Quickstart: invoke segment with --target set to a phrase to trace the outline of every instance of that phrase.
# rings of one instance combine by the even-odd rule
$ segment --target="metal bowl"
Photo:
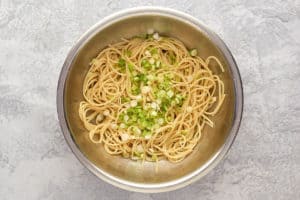
[[[140,7],[119,12],[104,19],[89,29],[77,42],[67,56],[60,75],[57,92],[57,107],[59,120],[65,139],[75,155],[90,171],[103,180],[124,189],[142,192],[160,192],[173,190],[187,185],[201,178],[215,167],[226,154],[230,148],[237,134],[242,117],[243,99],[242,83],[237,66],[229,50],[220,38],[195,18],[181,12],[165,8],[151,7]],[[158,170],[155,169],[155,163],[144,162],[144,164],[117,156],[112,156],[106,153],[101,145],[94,144],[89,141],[87,132],[79,118],[78,111],[79,102],[83,100],[82,91],[83,80],[89,67],[89,62],[107,45],[118,41],[122,38],[127,38],[147,32],[148,28],[153,28],[162,35],[178,38],[189,48],[197,48],[200,55],[204,58],[210,55],[216,55],[225,67],[225,73],[220,73],[216,66],[213,71],[219,74],[225,85],[226,98],[220,111],[214,118],[215,128],[205,127],[203,137],[193,152],[182,162],[175,164],[164,161],[158,162]]]

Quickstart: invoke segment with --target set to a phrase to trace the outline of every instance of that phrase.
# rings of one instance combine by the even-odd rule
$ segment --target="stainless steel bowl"
[[[59,120],[65,139],[76,156],[90,171],[103,180],[124,189],[142,192],[159,192],[168,191],[183,187],[201,178],[215,167],[226,154],[230,148],[237,134],[242,117],[243,99],[242,83],[237,66],[229,50],[220,38],[198,20],[184,13],[170,9],[154,7],[140,7],[119,12],[104,19],[89,29],[77,42],[67,56],[60,75],[57,92],[57,107]],[[216,125],[213,129],[209,127],[205,128],[203,137],[191,155],[180,163],[174,164],[164,161],[160,161],[156,172],[154,163],[141,163],[122,158],[118,156],[112,156],[106,153],[101,145],[94,144],[89,141],[87,132],[79,118],[78,111],[79,102],[83,99],[82,92],[82,86],[85,75],[89,67],[89,62],[107,45],[118,41],[122,38],[129,38],[146,32],[148,28],[153,28],[161,34],[178,38],[189,48],[198,48],[198,52],[204,58],[210,55],[216,55],[224,65],[226,72],[221,74],[216,66],[213,70],[220,75],[225,84],[226,98],[220,112],[213,118]]]

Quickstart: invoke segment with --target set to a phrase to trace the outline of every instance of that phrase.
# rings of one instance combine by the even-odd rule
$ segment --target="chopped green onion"
[[[105,110],[103,113],[104,116],[109,116],[110,115],[110,111],[109,110]]]
[[[151,69],[151,65],[148,60],[144,60],[146,59],[142,60],[141,65],[144,69],[149,70]]]
[[[157,94],[157,97],[160,98],[160,99],[165,97],[166,93],[166,91],[164,90],[159,90]]]
[[[187,110],[188,113],[191,113],[193,109],[192,108],[191,106],[188,106],[186,110]]]
[[[147,30],[147,34],[153,34],[154,33],[154,29],[152,28],[150,28]]]
[[[172,53],[173,54],[169,54],[169,59],[171,64],[175,64],[176,60],[176,58],[174,54]]]
[[[157,104],[161,104],[162,103],[161,99],[157,99],[156,102]]]
[[[112,129],[117,129],[117,124],[116,123],[112,123],[111,126]]]
[[[135,115],[134,114],[131,118],[132,121],[135,122],[137,121],[137,116]]]
[[[181,135],[185,135],[189,132],[187,130],[183,130],[179,133],[183,134]]]
[[[158,60],[157,62],[156,60],[156,68],[159,68],[161,64],[162,63]]]
[[[159,125],[162,125],[164,123],[164,119],[163,118],[159,118],[157,121]]]
[[[123,134],[120,134],[122,142],[123,141],[127,141],[129,139],[129,135],[126,133],[121,133]]]
[[[193,76],[191,75],[190,74],[187,78],[188,83],[189,82],[192,82],[193,80]]]
[[[149,93],[151,90],[152,89],[148,86],[144,86],[142,89],[142,93],[145,94]]]
[[[132,100],[130,103],[131,107],[133,107],[137,106],[137,101],[136,100]]]
[[[143,130],[142,135],[144,137],[148,136],[147,135],[151,136],[151,131],[147,130]]]
[[[123,129],[127,126],[123,123],[121,123],[120,126],[121,129]]]
[[[151,105],[152,109],[158,109],[159,108],[156,102],[152,102]]]
[[[154,161],[157,161],[158,160],[157,155],[153,154],[151,158],[153,162]]]
[[[127,115],[124,116],[124,120],[126,123],[129,119],[129,116]]]
[[[122,58],[120,58],[118,62],[118,66],[122,69],[124,69],[126,65],[126,61]]]
[[[174,100],[171,101],[171,106],[175,106],[176,105],[176,101]]]
[[[158,40],[160,39],[160,37],[158,33],[157,32],[153,34],[153,39]]]
[[[139,77],[137,76],[136,76],[132,79],[136,82],[140,81],[139,80]]]
[[[154,58],[150,58],[149,61],[149,62],[152,66],[155,62]]]
[[[152,48],[154,49],[151,49],[150,53],[153,55],[158,53],[158,49],[156,48]]]
[[[153,129],[157,129],[161,126],[159,124],[155,124],[153,127]]]
[[[152,39],[153,38],[153,34],[146,34],[146,39]]]
[[[189,50],[191,51],[189,52],[192,57],[193,55],[193,57],[197,55],[197,49],[191,49],[193,50]]]
[[[134,127],[133,130],[136,135],[140,135],[141,134],[141,130],[137,127]]]
[[[128,97],[121,97],[121,103],[125,103],[130,101],[130,98]]]
[[[125,50],[125,55],[129,57],[133,54],[132,53],[130,50]]]
[[[174,96],[174,92],[171,90],[170,89],[167,93],[167,96],[170,98]]]
[[[131,73],[134,69],[134,66],[130,63],[129,62],[128,67],[128,68]]]
[[[147,56],[151,56],[151,54],[147,49],[145,52],[146,57]]]
[[[154,76],[151,74],[150,74],[146,76],[148,80],[152,81],[153,79],[154,81]]]
[[[171,71],[168,73],[155,74],[153,71],[161,67],[175,63],[177,58],[173,51],[163,51],[165,57],[166,55],[169,62],[162,63],[159,57],[159,50],[150,46],[144,53],[144,58],[141,62],[142,73],[136,70],[134,64],[130,62],[126,62],[125,58],[132,55],[131,51],[124,51],[124,58],[120,58],[117,65],[123,73],[126,69],[130,72],[131,88],[130,97],[126,96],[121,97],[121,101],[125,107],[125,110],[120,114],[117,122],[119,126],[115,125],[111,125],[112,128],[116,127],[129,133],[123,133],[123,137],[122,140],[132,139],[134,137],[138,138],[142,137],[147,140],[151,138],[155,131],[168,122],[173,121],[175,116],[166,114],[168,110],[173,108],[178,111],[177,107],[183,106],[184,96],[173,87],[173,81],[179,79]],[[136,156],[140,158],[143,154],[141,152],[137,152]],[[187,107],[186,112],[189,110]]]
[[[96,118],[96,123],[99,123],[103,121],[104,117],[104,115],[100,113],[99,113]]]
[[[150,115],[151,113],[151,116],[155,116],[153,117],[157,116],[157,112],[155,111],[151,111]]]

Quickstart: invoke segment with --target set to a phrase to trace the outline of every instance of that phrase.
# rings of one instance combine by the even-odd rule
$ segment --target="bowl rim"
[[[212,31],[201,21],[183,12],[168,8],[152,6],[144,6],[121,10],[104,18],[87,30],[76,42],[69,52],[62,67],[59,78],[57,88],[57,99],[56,97],[58,119],[65,139],[68,145],[79,161],[90,171],[99,178],[113,185],[126,190],[138,192],[153,193],[170,191],[184,187],[194,182],[204,176],[209,172],[226,156],[236,137],[241,123],[242,118],[244,97],[241,77],[235,60],[229,49],[220,37]],[[182,21],[199,29],[216,45],[223,54],[229,65],[233,78],[235,97],[234,116],[230,132],[224,143],[216,153],[203,165],[193,172],[175,180],[161,183],[154,183],[148,184],[129,181],[116,177],[98,168],[82,153],[73,139],[66,119],[66,115],[64,105],[64,101],[65,85],[67,76],[73,60],[85,43],[87,41],[104,28],[115,22],[129,17],[145,15],[146,14],[153,14],[172,17]]]

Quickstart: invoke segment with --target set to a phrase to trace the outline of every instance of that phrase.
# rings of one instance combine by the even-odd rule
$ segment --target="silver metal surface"
[[[223,159],[230,148],[237,134],[241,120],[243,105],[243,93],[241,80],[237,66],[229,50],[219,37],[196,19],[184,13],[170,9],[154,7],[140,7],[119,12],[104,19],[88,30],[77,42],[67,56],[60,75],[57,91],[57,108],[60,125],[66,141],[78,159],[94,174],[105,181],[124,189],[142,192],[163,192],[183,187],[199,179],[210,171]],[[226,99],[219,113],[214,119],[217,126],[213,129],[206,127],[204,136],[197,146],[194,152],[183,161],[177,164],[172,164],[165,161],[159,162],[158,171],[154,171],[156,166],[149,162],[142,166],[140,163],[105,153],[101,145],[96,145],[89,142],[86,132],[78,116],[78,105],[82,98],[82,85],[84,76],[88,69],[88,63],[94,57],[108,44],[118,41],[123,37],[128,38],[146,32],[148,28],[153,28],[161,34],[178,38],[185,43],[188,48],[197,47],[201,56],[206,57],[210,55],[215,55],[220,59],[226,70],[224,74],[219,74],[225,84]],[[215,72],[219,73],[216,67]]]

